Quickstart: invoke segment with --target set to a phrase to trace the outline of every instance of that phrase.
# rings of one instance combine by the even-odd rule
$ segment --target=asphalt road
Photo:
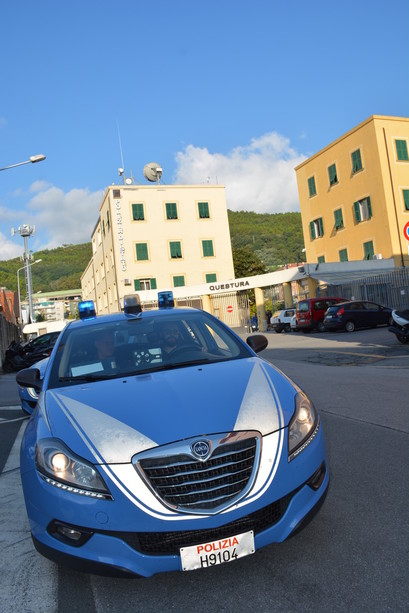
[[[0,613],[98,612],[205,611],[247,611],[251,609],[264,612],[409,612],[409,567],[408,563],[409,439],[409,346],[403,346],[384,328],[346,334],[268,334],[269,346],[261,355],[275,364],[309,394],[320,412],[326,437],[331,480],[328,497],[320,513],[301,533],[284,543],[270,546],[247,558],[203,571],[158,575],[150,579],[114,579],[82,574],[56,566],[36,553],[31,543],[18,474],[18,447],[25,421],[10,421],[23,417],[19,409],[10,409],[17,401],[12,375],[0,376],[0,444],[6,461],[1,465],[0,486],[0,539],[3,554],[0,559]]]

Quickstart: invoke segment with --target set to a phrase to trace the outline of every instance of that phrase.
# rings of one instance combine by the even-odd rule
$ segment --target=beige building
[[[296,171],[306,252],[306,259],[308,263],[335,262],[393,258],[395,267],[409,266],[408,243],[404,235],[404,227],[409,221],[409,118],[374,115],[296,167]]]
[[[108,187],[100,207],[99,217],[92,235],[92,257],[81,279],[83,299],[93,299],[99,314],[119,311],[124,295],[137,291],[144,295],[151,295],[153,290],[174,289],[176,297],[178,288],[201,285],[234,278],[234,273],[224,185],[124,185]]]

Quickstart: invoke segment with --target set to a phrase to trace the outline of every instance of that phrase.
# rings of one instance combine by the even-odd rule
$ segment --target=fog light
[[[70,525],[54,520],[56,521],[51,522],[47,529],[48,533],[55,538],[67,544],[77,547],[82,546],[92,535],[94,532],[88,529]]]
[[[323,481],[325,476],[326,470],[325,464],[323,463],[319,468],[312,476],[307,483],[311,488],[315,490],[315,491],[319,489],[322,484]]]

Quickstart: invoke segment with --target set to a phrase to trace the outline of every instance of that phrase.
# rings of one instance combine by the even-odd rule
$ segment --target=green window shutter
[[[317,263],[325,263],[325,256],[319,256],[317,259]]]
[[[396,144],[397,158],[400,161],[409,161],[408,150],[407,144],[406,140],[396,140],[395,143]]]
[[[152,290],[156,290],[157,288],[156,278],[151,278],[150,281],[150,286]]]
[[[367,203],[368,214],[368,218],[371,218],[372,216],[372,210],[371,203],[369,195],[366,199]]]
[[[374,255],[374,252],[373,241],[369,241],[365,243],[364,242],[363,248],[364,246],[364,259],[370,260],[373,259]]]
[[[403,189],[402,191],[403,195],[404,205],[406,211],[409,211],[409,189]]]
[[[316,191],[315,177],[313,176],[308,179],[308,183],[309,195],[310,197],[315,196],[317,192]]]
[[[328,168],[329,179],[330,185],[334,185],[334,184],[338,183],[337,173],[335,163]]]
[[[358,222],[362,221],[360,209],[360,204],[359,202],[355,202],[353,206],[354,208],[354,212],[355,220]]]
[[[217,280],[217,275],[214,273],[210,273],[206,274],[206,283],[210,283],[218,281]]]
[[[361,170],[362,170],[362,162],[360,150],[358,149],[351,154],[352,162],[352,172],[355,173]]]
[[[105,238],[105,222],[106,221],[102,220],[102,229],[103,235]]]
[[[319,231],[319,236],[323,236],[324,235],[324,231],[323,222],[322,218],[320,218],[316,221],[318,221]]]
[[[198,204],[198,208],[199,218],[201,219],[206,218],[210,218],[209,210],[209,206],[208,202],[199,202]]]
[[[339,251],[339,259],[341,262],[348,261],[348,256],[347,249],[343,249]]]
[[[144,207],[143,203],[134,203],[136,204],[132,204],[132,214],[133,220],[144,220]]]
[[[148,254],[148,248],[146,243],[138,243],[140,244],[136,244],[136,257],[138,261],[144,260],[148,260],[149,259]]]
[[[343,221],[342,210],[340,209],[334,211],[335,227],[336,229],[343,228]]]
[[[173,279],[173,286],[176,287],[184,287],[185,285],[185,279],[183,275],[178,275],[180,276],[174,276]]]
[[[311,238],[312,240],[316,238],[315,225],[313,221],[311,222],[310,223],[310,232]]]
[[[175,259],[182,258],[181,242],[177,241],[175,242],[170,242],[170,254],[172,259]]]
[[[135,279],[134,282],[134,287],[135,291],[140,291],[141,287],[140,286],[140,280]]]
[[[203,240],[202,242],[203,256],[206,257],[213,257],[214,255],[213,242],[212,240]]]
[[[166,216],[168,220],[177,219],[178,219],[177,207],[177,203],[166,203]]]
[[[107,209],[107,228],[109,232],[110,222],[109,209],[108,211]]]

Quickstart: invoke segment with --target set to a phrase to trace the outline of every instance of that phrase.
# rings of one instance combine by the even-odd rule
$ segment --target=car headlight
[[[295,397],[295,412],[290,422],[288,430],[288,444],[289,462],[308,446],[312,441],[318,432],[319,426],[319,418],[314,406],[307,396],[303,392],[299,391]]]
[[[84,459],[77,456],[61,441],[57,439],[44,439],[37,442],[35,458],[37,470],[44,480],[53,485],[63,490],[82,495],[94,498],[107,498],[111,499],[112,497],[100,474],[93,465]]]

